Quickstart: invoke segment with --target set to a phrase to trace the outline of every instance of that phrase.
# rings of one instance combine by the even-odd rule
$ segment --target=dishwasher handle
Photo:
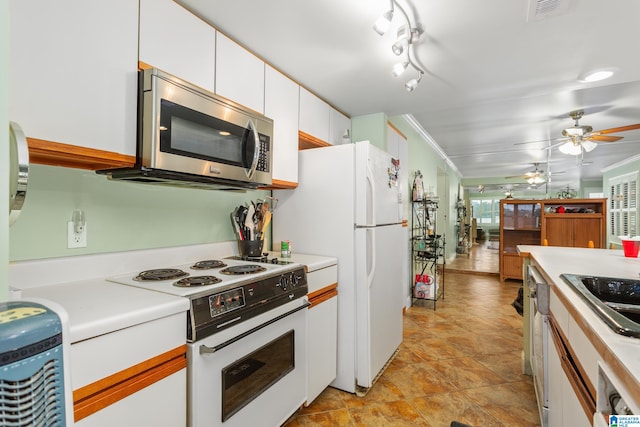
[[[530,291],[529,296],[535,300],[535,305],[538,312],[544,315],[549,314],[550,296],[550,287],[538,270],[535,266],[529,265],[528,267],[527,282]]]

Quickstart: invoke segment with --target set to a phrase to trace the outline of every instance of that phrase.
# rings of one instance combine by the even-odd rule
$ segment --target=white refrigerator
[[[403,287],[402,282],[402,248],[405,244],[402,231],[402,199],[397,179],[398,170],[390,154],[372,145],[367,140],[357,143],[300,151],[299,156],[299,181],[297,189],[273,191],[279,201],[273,216],[273,244],[276,251],[282,240],[290,240],[292,252],[338,257],[338,295],[337,376],[332,386],[354,394],[368,390],[402,342]]]

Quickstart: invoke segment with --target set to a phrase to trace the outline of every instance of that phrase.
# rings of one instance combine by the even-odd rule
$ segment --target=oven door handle
[[[199,354],[212,354],[252,334],[257,331],[262,329],[280,320],[301,310],[308,308],[311,304],[307,301],[303,305],[283,314],[245,332],[233,338],[213,347],[211,347],[204,345],[200,345],[199,350]]]

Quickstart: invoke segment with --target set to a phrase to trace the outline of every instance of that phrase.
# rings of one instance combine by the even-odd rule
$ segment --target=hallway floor
[[[326,389],[313,404],[298,411],[285,426],[411,426],[448,427],[453,420],[475,426],[540,426],[531,376],[522,375],[522,319],[511,305],[517,294],[520,282],[500,282],[494,274],[471,274],[446,271],[445,298],[437,301],[437,310],[433,311],[433,302],[418,301],[404,316],[404,339],[396,356],[376,383],[363,398],[332,388]]]
[[[495,241],[484,241],[473,244],[468,254],[458,254],[454,260],[446,265],[446,271],[456,271],[473,272],[477,274],[492,274],[499,275],[499,242]]]

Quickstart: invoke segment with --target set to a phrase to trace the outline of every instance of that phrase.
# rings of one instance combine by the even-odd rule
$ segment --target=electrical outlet
[[[74,224],[71,220],[68,223],[68,249],[75,248],[82,248],[87,247],[87,223],[83,228],[83,229],[80,233],[76,233],[74,228]]]

